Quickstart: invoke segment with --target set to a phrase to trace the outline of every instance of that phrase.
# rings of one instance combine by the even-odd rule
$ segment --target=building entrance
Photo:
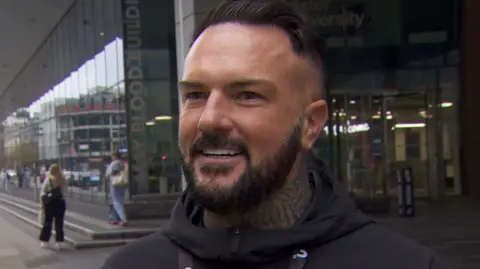
[[[442,171],[439,160],[442,159],[442,132],[437,132],[438,125],[434,119],[435,107],[431,105],[434,94],[428,91],[397,92],[391,91],[373,93],[337,92],[332,95],[331,102],[331,120],[325,130],[325,134],[329,139],[331,148],[330,157],[331,164],[338,177],[347,185],[349,190],[354,197],[373,199],[381,197],[394,197],[397,193],[396,171],[400,168],[409,167],[413,172],[415,197],[430,197],[433,183],[437,189],[438,180]]]

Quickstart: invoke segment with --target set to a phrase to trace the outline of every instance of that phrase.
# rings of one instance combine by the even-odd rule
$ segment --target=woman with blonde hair
[[[43,224],[39,238],[42,247],[47,247],[52,233],[52,223],[55,222],[56,244],[56,248],[61,248],[64,241],[64,220],[66,208],[66,204],[64,199],[67,186],[67,181],[61,171],[57,164],[52,164],[49,168],[47,176],[42,184],[40,198],[41,196],[41,209],[43,216]]]

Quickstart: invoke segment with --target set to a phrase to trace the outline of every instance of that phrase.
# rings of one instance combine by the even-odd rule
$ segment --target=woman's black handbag
[[[51,189],[45,193],[42,197],[42,202],[44,206],[48,205],[50,203],[54,200],[63,199],[63,195],[61,191],[61,187],[58,187],[54,188],[52,183],[50,178],[49,180],[48,178]]]

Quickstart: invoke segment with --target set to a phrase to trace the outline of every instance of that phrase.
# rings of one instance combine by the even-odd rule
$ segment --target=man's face
[[[289,179],[298,156],[302,149],[307,150],[317,137],[325,121],[326,109],[323,101],[319,101],[314,105],[306,103],[305,74],[310,66],[293,51],[288,36],[280,30],[269,26],[252,26],[230,23],[210,27],[202,33],[190,50],[185,61],[183,78],[179,85],[182,101],[179,131],[179,146],[183,157],[185,177],[195,199],[206,208],[218,214],[247,211],[257,206],[273,192],[283,187],[285,181]]]

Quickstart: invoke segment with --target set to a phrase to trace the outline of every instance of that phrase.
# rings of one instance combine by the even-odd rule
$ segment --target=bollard
[[[400,216],[404,216],[404,203],[405,205],[404,198],[404,186],[403,173],[402,169],[397,169],[397,185],[398,205],[398,215]]]
[[[398,212],[399,216],[406,217],[415,217],[414,194],[414,188],[413,181],[412,168],[408,167],[409,168],[401,168],[397,170],[398,196],[398,207],[399,205]]]
[[[413,181],[412,168],[409,167],[404,169],[404,173],[403,179],[404,177],[405,199],[405,217],[413,217],[415,216],[414,197],[414,188]]]

